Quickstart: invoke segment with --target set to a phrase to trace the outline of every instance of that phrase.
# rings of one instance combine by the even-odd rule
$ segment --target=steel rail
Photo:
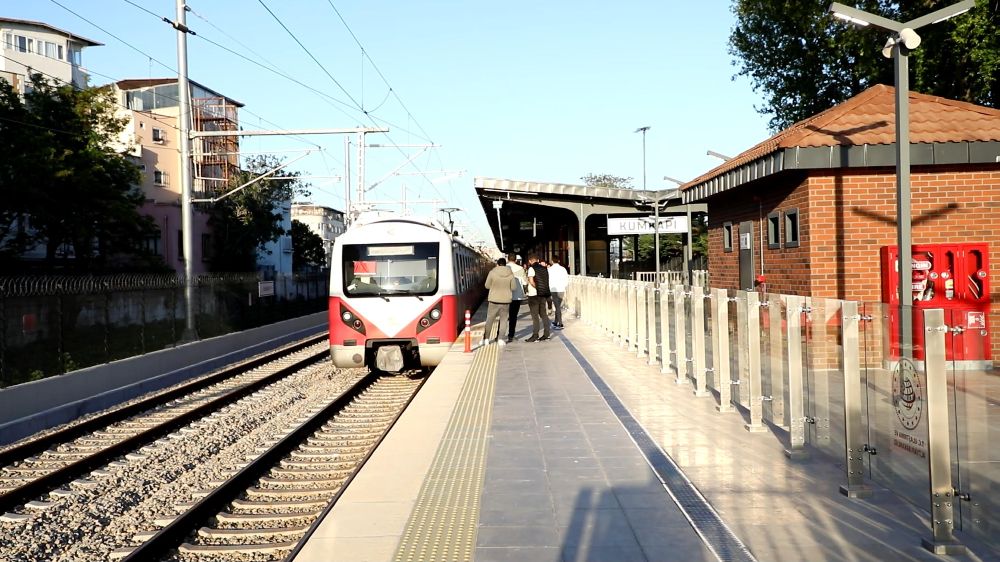
[[[0,512],[7,511],[21,505],[32,498],[40,496],[59,485],[72,480],[108,463],[112,460],[158,439],[175,430],[222,408],[309,365],[325,355],[327,351],[321,351],[279,370],[272,374],[222,395],[178,416],[139,433],[83,459],[81,459],[11,490],[0,496]]]
[[[209,494],[123,558],[121,562],[133,562],[163,559],[203,523],[218,513],[296,448],[383,376],[370,372],[350,388],[283,438]],[[394,425],[424,384],[426,378],[417,387],[392,421],[332,498],[323,514],[327,513],[331,505],[336,502],[347,487]]]
[[[0,467],[4,467],[61,444],[104,427],[117,423],[142,412],[164,404],[255,368],[274,360],[279,355],[293,353],[320,342],[329,336],[324,333],[278,349],[261,357],[247,360],[228,366],[218,373],[190,382],[123,407],[93,417],[85,421],[23,443],[0,452]]]

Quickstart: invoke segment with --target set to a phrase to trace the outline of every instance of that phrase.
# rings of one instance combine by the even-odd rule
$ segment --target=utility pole
[[[181,214],[182,242],[182,251],[184,258],[185,296],[185,328],[182,335],[182,343],[198,340],[194,312],[193,231],[193,212],[192,205],[193,181],[190,166],[191,148],[190,125],[192,115],[187,60],[187,35],[190,31],[186,25],[186,15],[187,7],[184,0],[176,0],[176,21],[172,24],[177,32],[178,83],[180,106],[178,120],[180,143]]]
[[[347,224],[351,223],[350,222],[351,194],[350,176],[350,168],[349,164],[350,160],[350,136],[344,136],[344,172],[345,194],[345,215],[347,218]]]

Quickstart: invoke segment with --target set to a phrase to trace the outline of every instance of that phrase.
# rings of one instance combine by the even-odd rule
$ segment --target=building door
[[[739,289],[749,291],[754,290],[753,235],[753,221],[746,221],[739,224]]]

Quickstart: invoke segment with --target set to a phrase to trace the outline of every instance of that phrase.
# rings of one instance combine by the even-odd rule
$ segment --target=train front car
[[[481,277],[465,269],[475,261],[464,256],[470,252],[435,222],[411,217],[385,216],[367,218],[363,215],[349,230],[336,239],[334,247],[329,309],[331,358],[337,367],[367,367],[388,373],[438,365],[458,336],[458,318],[471,303],[474,283],[481,286]]]

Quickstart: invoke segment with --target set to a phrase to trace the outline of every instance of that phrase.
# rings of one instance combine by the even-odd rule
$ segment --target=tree
[[[750,77],[755,91],[765,95],[764,104],[755,108],[759,113],[771,116],[769,127],[776,132],[838,104],[875,84],[893,84],[893,63],[880,54],[889,33],[870,27],[856,28],[830,16],[829,1],[735,0],[733,7],[737,22],[730,36],[729,51],[738,69],[737,75]],[[916,91],[996,107],[1000,105],[1000,3],[995,0],[978,0],[977,6],[967,14],[919,29],[924,46],[910,53],[911,88]],[[933,0],[904,3],[885,0],[863,0],[850,3],[860,9],[898,21],[908,21],[954,2]]]
[[[125,126],[126,120],[115,116],[115,100],[109,87],[83,89],[51,84],[36,74],[31,77],[31,87],[22,100],[6,81],[0,81],[0,116],[5,118],[0,126],[0,187],[5,195],[0,200],[0,234],[7,257],[13,259],[38,243],[45,247],[45,268],[61,267],[90,272],[110,270],[124,257],[134,263],[143,239],[157,232],[151,219],[138,213],[144,197],[138,185],[141,177],[139,170],[127,157],[111,150],[112,143]]]
[[[326,266],[326,257],[323,240],[319,235],[310,230],[307,225],[297,220],[292,220],[291,234],[293,247],[292,262],[294,271],[302,271],[314,268],[322,268]]]
[[[598,175],[592,174],[588,174],[580,179],[584,182],[586,186],[595,187],[603,187],[625,189],[633,189],[632,182],[633,178],[629,177],[621,177],[608,174],[602,174]]]
[[[239,272],[256,271],[257,251],[263,251],[267,243],[274,241],[284,234],[282,206],[289,205],[295,195],[308,196],[305,185],[297,177],[300,173],[282,170],[283,179],[264,178],[230,194],[210,207],[209,222],[213,232],[214,250],[210,264],[214,271]],[[248,159],[243,169],[234,175],[231,181],[231,190],[248,182],[281,164],[281,159],[271,155],[260,155]]]

